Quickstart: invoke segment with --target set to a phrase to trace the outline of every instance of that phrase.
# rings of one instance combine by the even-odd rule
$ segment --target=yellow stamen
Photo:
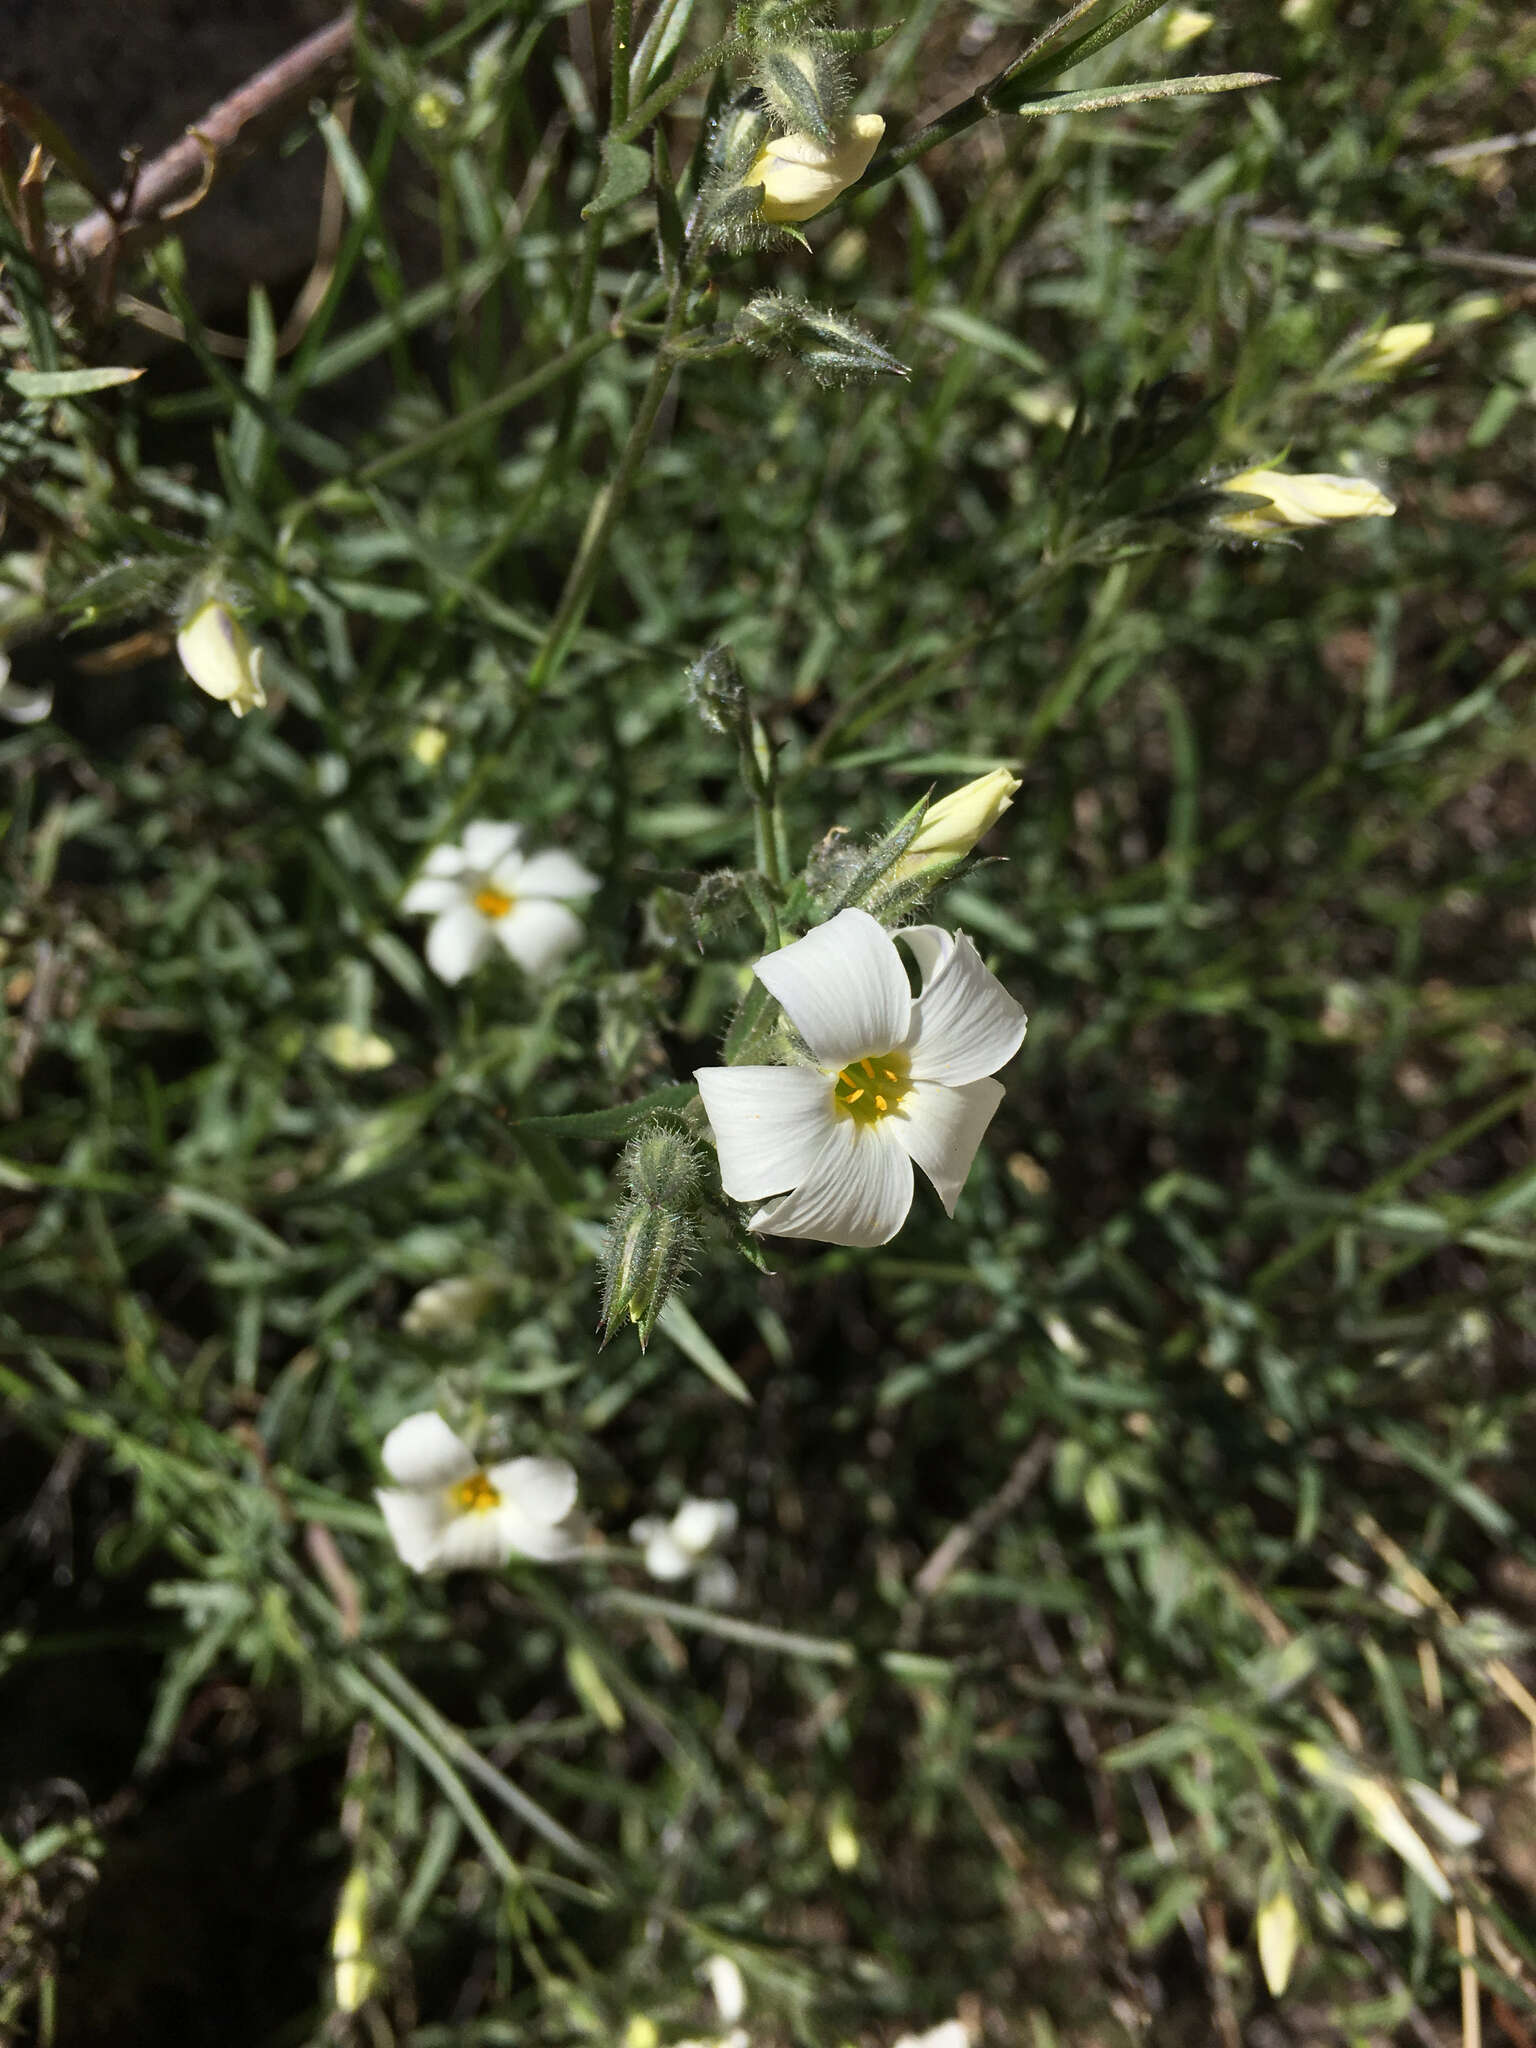
[[[833,1088],[834,1110],[862,1126],[871,1125],[882,1117],[897,1111],[910,1086],[906,1056],[898,1050],[883,1055],[867,1056],[838,1071]]]
[[[484,1471],[477,1471],[450,1489],[456,1508],[465,1513],[480,1513],[489,1512],[500,1505],[501,1496]]]
[[[513,907],[514,898],[488,885],[478,890],[472,900],[474,908],[485,918],[499,920],[507,915]]]

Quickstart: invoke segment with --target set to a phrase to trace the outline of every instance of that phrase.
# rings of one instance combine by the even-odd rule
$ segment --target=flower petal
[[[580,919],[564,903],[523,896],[511,910],[491,928],[506,953],[528,974],[535,977],[546,972],[579,946],[585,933]]]
[[[779,1002],[821,1066],[832,1073],[860,1057],[887,1052],[906,1041],[911,1017],[911,999],[904,968],[891,938],[869,913],[849,908],[793,943],[758,960],[753,971]]]
[[[933,1080],[957,1087],[992,1074],[1017,1052],[1028,1027],[1024,1010],[985,966],[970,939],[963,932],[951,936],[935,927],[919,927],[901,934],[925,975],[922,990],[913,1006],[911,1033],[905,1044],[914,1080]]]
[[[470,823],[463,829],[462,844],[464,865],[486,873],[515,848],[521,837],[520,827],[515,824],[478,820]]]
[[[514,1499],[506,1499],[493,1515],[500,1528],[503,1545],[503,1559],[509,1553],[515,1553],[543,1562],[563,1561],[579,1554],[583,1546],[579,1529],[574,1518],[551,1524],[524,1513]]]
[[[502,1509],[491,1509],[459,1514],[446,1521],[435,1545],[431,1568],[438,1570],[461,1569],[494,1569],[506,1563],[511,1548],[503,1523]]]
[[[732,1200],[755,1201],[799,1185],[811,1170],[835,1122],[832,1088],[824,1074],[805,1068],[744,1066],[698,1069],[694,1075],[717,1142],[722,1188]]]
[[[646,1571],[655,1579],[666,1583],[686,1577],[694,1568],[695,1558],[676,1541],[669,1528],[664,1525],[651,1532],[644,1540],[644,1563]]]
[[[671,1533],[678,1544],[697,1558],[734,1533],[738,1517],[734,1502],[689,1498],[682,1501],[671,1522]]]
[[[435,914],[465,902],[465,887],[456,876],[422,874],[410,885],[401,899],[400,909],[407,914]]]
[[[515,893],[525,897],[563,899],[587,897],[599,887],[598,879],[571,856],[559,850],[549,850],[531,856],[523,862],[516,881]]]
[[[922,1168],[938,1193],[947,1214],[952,1216],[981,1140],[1006,1092],[997,1081],[984,1077],[956,1088],[933,1082],[915,1082],[902,1102],[900,1115],[891,1119],[892,1128],[911,1158]]]
[[[482,963],[491,945],[491,928],[471,904],[461,903],[438,916],[428,932],[425,950],[428,963],[441,980],[450,985],[458,983]]]
[[[421,864],[421,874],[431,877],[450,877],[462,874],[466,866],[465,856],[461,847],[451,843],[434,846]]]
[[[434,1568],[440,1536],[448,1518],[445,1495],[439,1491],[423,1492],[380,1488],[375,1490],[375,1497],[399,1557],[413,1571],[424,1572]]]
[[[388,1433],[381,1449],[381,1459],[388,1474],[402,1485],[414,1488],[447,1488],[477,1470],[477,1461],[465,1443],[435,1411],[424,1411],[406,1418]]]
[[[870,1248],[889,1242],[905,1222],[913,1197],[912,1163],[887,1118],[882,1125],[859,1126],[850,1118],[837,1118],[808,1174],[794,1191],[752,1215],[747,1227],[755,1233],[809,1239],[842,1245]]]
[[[488,1470],[487,1477],[505,1501],[515,1502],[519,1511],[531,1520],[552,1526],[563,1520],[575,1506],[578,1487],[577,1475],[573,1467],[563,1459],[540,1457],[523,1457],[496,1464]]]

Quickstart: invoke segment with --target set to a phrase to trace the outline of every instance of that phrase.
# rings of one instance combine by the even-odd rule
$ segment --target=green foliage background
[[[1529,1728],[1513,1706],[1532,1600],[1532,845],[1531,553],[1536,247],[1517,151],[1440,164],[1433,153],[1528,124],[1536,37],[1522,10],[1401,0],[1232,9],[1175,58],[1156,16],[1064,77],[1066,88],[1201,71],[1272,71],[1263,90],[981,125],[846,199],[794,246],[719,261],[705,322],[770,288],[854,315],[911,373],[841,389],[741,352],[683,360],[568,659],[536,694],[527,679],[592,503],[635,416],[655,344],[653,200],[600,216],[591,307],[580,257],[606,98],[585,12],[495,0],[407,45],[369,35],[352,126],[318,118],[348,209],[331,285],[299,348],[279,361],[260,292],[243,367],[208,351],[166,244],[134,287],[191,325],[131,390],[5,405],[7,541],[47,547],[47,610],[11,646],[16,677],[54,683],[54,716],[0,738],[7,815],[0,1371],[8,1402],[6,1883],[0,2009],[19,2038],[537,2043],[673,2041],[713,2025],[696,1973],[713,1951],[742,1964],[754,2043],[875,2044],[959,2012],[987,2043],[1454,2040],[1461,2010],[1455,1914],[1295,1752],[1316,1742],[1368,1784],[1448,1783],[1485,1835],[1440,1861],[1476,1935],[1485,2019],[1535,2030]],[[760,1275],[714,1217],[685,1315],[598,1352],[593,1262],[616,1146],[528,1122],[631,1103],[710,1060],[759,939],[749,924],[678,934],[653,892],[752,859],[752,810],[682,681],[713,641],[734,646],[775,740],[792,857],[1008,759],[1025,786],[976,867],[940,901],[1032,1013],[1030,1033],[953,1225],[924,1192],[903,1235],[876,1254],[775,1244]],[[386,1429],[432,1404],[573,1460],[610,1551],[570,1568],[423,1583],[395,1563],[369,1498]],[[514,818],[602,874],[586,948],[546,990],[497,967],[452,992],[432,982],[395,904],[418,859],[470,816]],[[991,77],[1045,21],[1036,9],[920,2],[889,41],[851,61],[897,142]],[[133,668],[88,657],[171,616],[213,553],[246,596],[274,703],[237,725],[160,654]],[[1260,552],[1212,540],[1207,479],[1274,459],[1381,479],[1399,514]],[[657,1606],[623,1537],[632,1515],[701,1490],[740,1502],[742,1601],[726,1617]],[[7,344],[27,369],[123,359],[122,333],[81,331],[6,233]],[[466,1270],[498,1283],[480,1327],[455,1349],[401,1331],[415,1289]],[[351,1868],[365,1873],[372,2000],[334,2015],[328,1930]],[[1283,1889],[1304,1929],[1285,1996],[1264,1987],[1254,1916]],[[1430,321],[1434,340],[1390,377],[1360,374],[1373,333]],[[321,1045],[337,1020],[381,1034],[392,1062],[357,1074]],[[676,173],[697,140],[707,76],[663,124]],[[975,1515],[965,1555],[920,1585],[923,1562]],[[362,1614],[340,1627],[338,1560]],[[540,374],[590,332],[575,374]]]

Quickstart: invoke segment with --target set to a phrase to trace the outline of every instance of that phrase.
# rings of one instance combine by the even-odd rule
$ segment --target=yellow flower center
[[[898,1051],[868,1057],[839,1071],[834,1086],[834,1107],[837,1113],[850,1117],[859,1125],[871,1125],[897,1110],[912,1086],[907,1057]]]
[[[516,900],[512,897],[488,885],[478,890],[472,900],[475,909],[487,919],[500,920],[510,912]]]
[[[465,1513],[486,1513],[500,1506],[501,1496],[484,1471],[477,1471],[451,1488],[451,1496],[457,1509]]]

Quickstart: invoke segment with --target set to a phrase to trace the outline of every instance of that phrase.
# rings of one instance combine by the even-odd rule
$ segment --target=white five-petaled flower
[[[729,1564],[714,1554],[735,1532],[739,1515],[733,1502],[685,1497],[670,1521],[656,1516],[642,1517],[631,1525],[631,1539],[643,1547],[645,1569],[654,1578],[667,1583],[697,1574],[696,1597],[705,1605],[726,1605],[736,1595],[737,1577]]]
[[[426,944],[427,961],[442,980],[453,985],[479,966],[497,943],[526,973],[536,976],[548,971],[580,943],[583,927],[570,902],[589,896],[598,886],[597,879],[568,854],[553,850],[530,855],[519,852],[520,829],[516,824],[476,821],[466,825],[461,844],[435,847],[401,901],[404,912],[434,916]]]
[[[375,1496],[401,1560],[414,1571],[499,1567],[515,1554],[547,1562],[571,1558],[581,1547],[573,1520],[577,1491],[577,1475],[565,1460],[526,1456],[484,1467],[439,1414],[430,1410],[406,1418],[387,1435],[380,1456],[396,1487],[376,1489]]]
[[[893,2048],[970,2048],[970,2034],[963,2022],[957,2018],[942,2023],[919,2035],[903,2034]]]
[[[707,1068],[695,1074],[718,1145],[722,1186],[733,1200],[765,1203],[747,1221],[751,1231],[863,1247],[883,1245],[899,1231],[914,1198],[913,1162],[922,1167],[950,1216],[1004,1089],[990,1076],[1018,1051],[1026,1030],[1025,1012],[986,968],[968,937],[933,926],[915,926],[895,934],[911,953],[924,983],[914,999],[895,940],[866,912],[849,908],[794,943],[757,961],[754,972],[781,1006],[809,1050],[812,1066]]]

